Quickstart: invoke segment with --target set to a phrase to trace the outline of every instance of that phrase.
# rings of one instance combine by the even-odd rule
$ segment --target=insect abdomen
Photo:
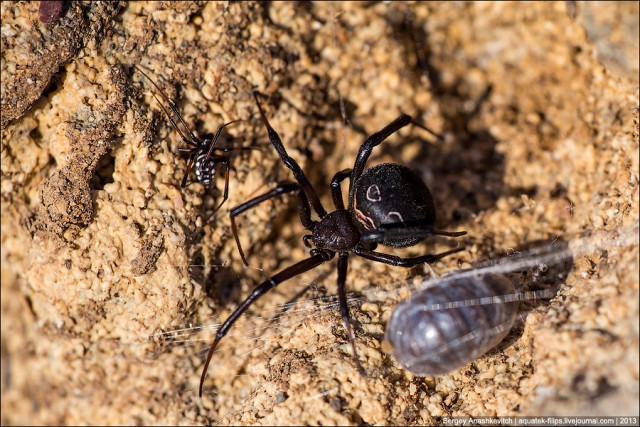
[[[419,376],[441,375],[459,368],[479,357],[496,345],[506,336],[512,326],[517,314],[518,302],[505,302],[498,297],[516,293],[513,284],[504,276],[497,274],[487,274],[482,276],[444,277],[434,285],[418,291],[408,300],[398,305],[389,320],[386,330],[386,338],[394,347],[394,356],[406,369]]]

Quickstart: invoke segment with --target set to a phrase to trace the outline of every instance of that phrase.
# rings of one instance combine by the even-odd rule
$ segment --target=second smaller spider
[[[158,98],[154,90],[153,94],[173,127],[183,140],[191,148],[179,148],[178,150],[189,155],[186,171],[181,182],[181,187],[185,188],[191,168],[193,169],[197,180],[207,187],[212,184],[216,174],[216,166],[222,163],[225,167],[225,183],[222,200],[212,213],[216,213],[228,199],[229,185],[230,159],[225,155],[219,154],[234,151],[245,151],[253,149],[252,147],[217,147],[218,140],[224,128],[241,120],[234,120],[221,125],[214,134],[207,134],[202,138],[196,135],[188,126],[178,111],[175,105],[153,80],[138,66],[134,66],[145,78],[149,80],[169,107],[170,112]],[[184,132],[179,128],[176,119],[184,128]]]

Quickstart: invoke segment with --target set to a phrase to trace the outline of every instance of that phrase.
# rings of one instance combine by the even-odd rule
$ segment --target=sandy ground
[[[227,3],[72,3],[51,23],[38,20],[38,2],[2,2],[2,424],[436,424],[451,416],[560,415],[638,415],[638,281],[638,3],[599,7],[575,2],[515,3]],[[466,249],[431,266],[439,274],[542,246],[568,248],[579,254],[510,273],[510,278],[526,291],[557,287],[554,299],[524,303],[520,320],[504,342],[483,357],[446,376],[418,378],[401,368],[382,344],[385,324],[395,304],[429,273],[428,267],[390,267],[351,256],[347,281],[360,359],[373,378],[359,376],[334,302],[320,297],[335,295],[335,260],[282,285],[258,303],[222,343],[209,370],[203,400],[196,393],[212,326],[225,319],[254,286],[308,254],[292,196],[266,202],[237,219],[251,268],[242,266],[230,229],[228,210],[292,177],[271,148],[251,92],[263,92],[266,112],[291,156],[302,166],[327,207],[331,205],[329,182],[335,172],[350,167],[362,141],[404,112],[445,136],[441,142],[414,126],[402,130],[376,150],[368,165],[390,161],[410,166],[422,176],[434,195],[439,229],[468,231],[459,241]],[[220,143],[255,148],[231,155],[230,199],[210,221],[212,210],[222,201],[223,176],[208,188],[194,181],[180,189],[186,164],[181,137],[170,128],[149,83],[132,66],[139,65],[174,99],[186,123],[199,134],[212,133],[223,123],[239,118]],[[406,249],[386,248],[386,252],[410,257],[446,249],[457,243],[441,237]],[[293,308],[274,320],[280,306],[311,285]],[[586,252],[583,236],[600,247]]]

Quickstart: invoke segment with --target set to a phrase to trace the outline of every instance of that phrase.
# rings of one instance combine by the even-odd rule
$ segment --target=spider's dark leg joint
[[[235,217],[241,213],[271,198],[287,193],[296,192],[298,196],[298,207],[302,225],[309,229],[313,228],[314,224],[312,219],[308,201],[298,184],[290,182],[283,182],[273,189],[262,195],[256,197],[235,207],[230,210],[230,218],[232,230],[239,252],[244,264],[249,266],[241,246],[238,235]]]
[[[224,128],[234,123],[241,121],[240,119],[236,119],[238,120],[233,120],[222,125],[218,128],[209,145],[206,157],[205,156],[205,161],[209,160],[212,156],[213,150],[214,150],[218,140]]]
[[[344,169],[344,170],[337,172],[332,179],[331,184],[331,189],[334,206],[338,210],[344,209],[344,202],[342,197],[341,186],[342,181],[351,176],[352,169]]]
[[[187,183],[188,176],[198,155],[197,151],[193,151],[191,155],[187,164],[187,168],[183,177],[180,187],[183,188],[186,186],[186,181]]]
[[[313,236],[311,235],[304,235],[302,239],[304,244],[307,248],[313,248],[313,244],[311,242]]]
[[[367,138],[360,147],[354,164],[349,187],[349,200],[353,199],[355,188],[354,184],[359,178],[363,171],[367,161],[370,156],[373,149],[391,135],[412,122],[412,117],[402,113],[399,117],[379,131],[374,133]]]
[[[426,131],[441,141],[445,140],[443,136],[432,130],[426,126],[412,118],[411,123],[414,125]]]

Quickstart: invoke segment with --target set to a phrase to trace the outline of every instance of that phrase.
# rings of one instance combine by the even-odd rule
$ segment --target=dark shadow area
[[[42,93],[41,98],[48,98],[52,94],[58,90],[60,85],[66,77],[66,71],[64,67],[60,67],[59,71],[53,75],[50,82],[45,88]]]
[[[474,98],[469,94],[470,90],[459,75],[452,83],[445,83],[438,65],[441,61],[435,57],[430,48],[429,34],[424,30],[424,25],[417,21],[412,11],[407,8],[387,14],[386,18],[392,31],[392,35],[403,48],[408,71],[414,87],[430,89],[442,115],[444,125],[441,131],[447,142],[420,139],[421,147],[414,159],[408,166],[423,173],[431,178],[427,183],[432,191],[439,218],[435,224],[440,227],[461,227],[475,214],[493,207],[505,190],[503,182],[504,170],[504,156],[496,151],[497,140],[476,118],[480,116],[483,106],[491,102],[492,87],[489,83],[480,97]],[[420,117],[427,106],[407,106],[417,109],[416,117]],[[391,154],[395,148],[386,146],[382,149]],[[409,138],[402,142],[407,145],[417,140]]]
[[[90,188],[96,190],[103,190],[106,184],[114,182],[113,174],[115,169],[115,157],[111,151],[108,152],[100,158],[90,182]]]
[[[205,292],[209,300],[216,302],[216,305],[225,306],[238,305],[243,299],[242,290],[241,271],[240,273],[231,268],[218,267],[220,268],[212,268],[211,272],[205,279],[203,284]],[[254,288],[257,283],[249,287]],[[225,319],[217,319],[222,321]]]

